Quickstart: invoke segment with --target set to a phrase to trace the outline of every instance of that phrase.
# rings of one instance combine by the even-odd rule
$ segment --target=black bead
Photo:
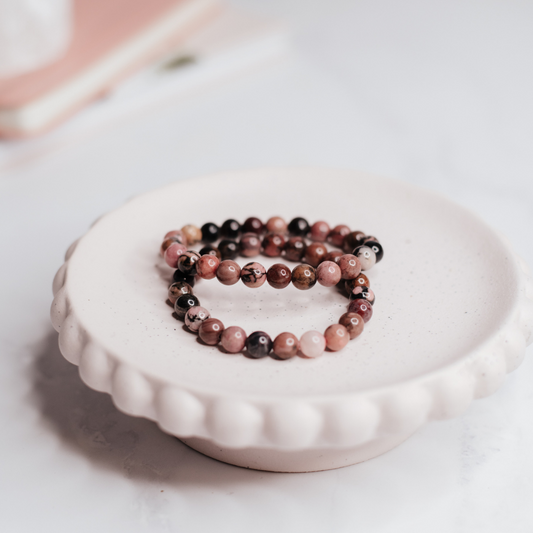
[[[219,249],[216,247],[212,245],[205,245],[199,252],[200,256],[207,255],[213,255],[217,257],[219,259],[221,259],[221,255]]]
[[[234,259],[237,255],[238,251],[238,245],[235,241],[227,240],[227,239],[219,242],[218,247],[222,260],[230,259]]]
[[[367,246],[373,250],[376,256],[376,263],[380,261],[383,257],[384,252],[383,249],[382,245],[376,241],[365,241],[363,246]]]
[[[273,342],[269,335],[264,332],[260,331],[256,331],[249,335],[246,341],[246,348],[250,356],[254,358],[261,358],[267,356],[271,351],[273,346]]]
[[[202,241],[207,243],[211,243],[216,241],[219,237],[219,227],[215,224],[210,222],[205,224],[201,227],[202,237]]]
[[[306,236],[310,230],[309,224],[307,220],[301,217],[296,217],[289,223],[288,228],[290,234],[296,236]]]
[[[243,233],[248,233],[246,232],[255,233],[259,235],[264,231],[264,225],[261,220],[256,217],[249,217],[243,224],[241,229]]]
[[[179,257],[177,266],[179,270],[188,276],[195,276],[197,273],[197,263],[201,255],[193,251],[187,251]]]
[[[177,299],[174,306],[175,312],[179,318],[183,319],[188,310],[193,307],[200,305],[199,299],[195,296],[191,294],[184,294]]]
[[[195,282],[195,278],[194,276],[190,276],[185,274],[178,269],[174,272],[173,277],[173,283],[176,282],[185,282],[191,286],[192,287],[194,286]]]
[[[237,239],[241,231],[241,225],[236,220],[232,219],[227,219],[222,225],[219,232],[221,237],[228,239]]]
[[[373,306],[375,302],[375,296],[372,290],[372,293],[369,288],[365,286],[357,286],[350,292],[349,297],[350,300],[363,299],[370,303]]]

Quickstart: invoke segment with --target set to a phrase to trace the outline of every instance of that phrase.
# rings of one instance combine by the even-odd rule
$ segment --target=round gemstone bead
[[[200,257],[197,263],[196,268],[198,276],[204,279],[212,279],[216,277],[217,270],[221,261],[214,255],[207,254]]]
[[[349,312],[342,315],[339,320],[339,324],[343,325],[347,330],[351,340],[357,337],[363,332],[364,326],[364,320],[358,313]]]
[[[284,219],[278,216],[275,216],[270,218],[267,222],[265,227],[267,232],[274,233],[285,233],[287,230],[287,224]]]
[[[315,358],[319,356],[324,352],[326,345],[326,341],[324,336],[320,332],[311,330],[303,334],[301,338],[299,343],[300,351],[305,357],[310,358]]]
[[[197,263],[201,256],[195,251],[188,250],[181,254],[178,260],[177,265],[178,269],[186,275],[191,276],[195,276],[197,272]]]
[[[345,225],[336,225],[330,232],[328,236],[328,242],[338,247],[342,247],[344,241],[344,237],[350,233],[350,228]]]
[[[301,217],[296,217],[289,223],[288,228],[290,235],[295,236],[306,236],[310,229],[309,224],[307,220]]]
[[[190,224],[184,226],[181,230],[186,240],[187,246],[191,246],[201,241],[202,239],[202,233],[201,229],[194,225]]]
[[[185,315],[189,309],[196,306],[200,306],[200,303],[197,297],[191,294],[184,294],[177,299],[174,305],[175,312],[178,317],[183,319]]]
[[[172,268],[177,268],[178,259],[183,253],[187,251],[187,247],[180,243],[174,242],[165,250],[164,255],[165,262]]]
[[[167,232],[164,237],[163,240],[165,240],[172,237],[176,237],[178,238],[185,239],[181,230],[172,230],[168,232]],[[176,242],[180,242],[184,243],[182,241],[178,241]]]
[[[329,326],[325,331],[324,335],[326,343],[327,348],[332,351],[336,351],[340,350],[346,346],[350,339],[350,335],[347,329],[344,325],[340,324],[335,324]]]
[[[240,266],[235,262],[230,260],[222,261],[218,267],[216,274],[217,279],[224,285],[232,285],[238,282],[240,278],[241,271]]]
[[[202,239],[203,242],[210,243],[215,242],[219,237],[219,227],[215,224],[211,222],[208,222],[201,227]]]
[[[363,299],[356,299],[351,301],[348,307],[348,313],[356,313],[360,315],[363,319],[365,323],[371,319],[373,312],[373,307],[370,303]]]
[[[324,261],[319,264],[316,270],[316,274],[317,282],[321,285],[325,287],[331,287],[336,285],[341,279],[341,270],[338,264],[331,261]]]
[[[188,283],[184,282],[175,282],[169,286],[168,291],[168,299],[173,305],[179,297],[185,294],[193,294],[193,289]]]
[[[318,266],[320,262],[324,259],[328,252],[326,246],[322,243],[317,242],[310,244],[306,249],[305,256],[305,261],[309,264],[314,267]]]
[[[278,289],[282,289],[286,287],[290,284],[292,278],[292,274],[290,268],[285,265],[280,263],[276,263],[269,268],[267,272],[267,281],[273,288]]]
[[[253,288],[257,288],[263,285],[266,280],[266,270],[264,266],[259,263],[255,262],[251,262],[243,266],[240,274],[242,282],[248,287]]]
[[[257,331],[250,334],[246,340],[246,348],[249,355],[254,358],[261,358],[267,356],[271,351],[273,346],[273,342],[269,335],[261,331]]]
[[[260,234],[264,231],[264,226],[261,220],[256,217],[248,217],[242,226],[242,233],[251,233]]]
[[[373,306],[375,302],[375,295],[373,291],[369,288],[364,286],[358,286],[353,289],[349,295],[350,300],[364,299],[368,302]]]
[[[273,351],[276,356],[280,359],[286,360],[296,355],[298,351],[299,347],[299,342],[297,337],[293,334],[289,332],[283,332],[276,337],[273,343]]]
[[[376,263],[381,261],[383,257],[383,248],[381,244],[379,242],[370,240],[365,240],[364,245],[372,249],[376,256]]]
[[[328,253],[324,256],[323,261],[330,261],[334,262],[338,264],[338,259],[343,255],[345,255],[340,251],[336,250]]]
[[[176,235],[168,237],[164,239],[160,249],[160,254],[164,256],[164,253],[168,247],[175,243],[186,244],[185,242],[185,238],[180,234],[181,235]]]
[[[203,307],[199,306],[195,306],[190,308],[186,313],[184,319],[185,324],[191,332],[198,332],[199,329],[202,323],[210,317],[209,311]]]
[[[338,264],[341,270],[342,274],[342,279],[354,279],[360,274],[361,270],[361,264],[358,258],[351,254],[346,254],[341,256],[338,260]]]
[[[239,222],[233,219],[229,219],[224,222],[220,228],[220,236],[224,238],[232,240],[237,239],[240,234],[241,230],[241,226]]]
[[[310,231],[310,238],[314,241],[321,242],[325,242],[328,236],[330,231],[330,227],[326,222],[322,221],[317,221],[311,226]]]
[[[219,242],[218,247],[222,260],[233,259],[237,256],[238,252],[238,246],[237,242],[228,239],[224,239]]]
[[[261,251],[261,241],[257,234],[249,232],[244,234],[243,234],[240,240],[239,247],[240,254],[246,257],[253,257],[259,255]]]
[[[223,323],[219,320],[215,318],[207,318],[206,320],[202,321],[198,330],[199,336],[202,341],[206,344],[211,345],[215,345],[219,342],[224,329]]]
[[[183,273],[178,269],[174,271],[173,278],[173,282],[184,282],[188,284],[192,287],[194,287],[195,281],[195,277],[193,276],[188,276]]]
[[[267,256],[272,257],[276,257],[281,255],[284,246],[286,242],[284,235],[277,233],[270,233],[265,236],[262,242],[263,253]]]
[[[376,255],[372,249],[365,245],[363,245],[358,247],[353,250],[353,254],[359,259],[361,265],[361,269],[364,271],[368,270],[374,266],[376,262]]]
[[[220,343],[226,352],[232,353],[236,353],[240,352],[244,349],[246,341],[246,335],[245,331],[241,328],[237,326],[231,326],[223,330],[220,340]]]
[[[286,259],[292,261],[301,261],[305,254],[306,248],[305,242],[302,237],[292,237],[288,239],[283,248],[283,254]]]
[[[316,283],[316,273],[315,269],[311,266],[306,264],[300,264],[293,269],[292,274],[292,282],[295,287],[300,290],[307,290],[313,287]]]
[[[361,245],[365,236],[364,232],[358,231],[353,231],[345,236],[343,242],[343,249],[345,253],[351,253],[353,249],[357,246]]]
[[[205,245],[199,252],[200,256],[208,255],[212,255],[217,257],[220,261],[221,259],[221,254],[218,248],[212,245]]]
[[[368,278],[365,274],[361,273],[355,278],[350,280],[346,280],[345,284],[345,288],[348,293],[348,294],[352,292],[355,287],[360,286],[370,287],[370,283]]]

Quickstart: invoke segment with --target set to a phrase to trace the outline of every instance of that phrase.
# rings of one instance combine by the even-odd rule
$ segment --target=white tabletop
[[[53,275],[62,262],[64,251],[99,215],[118,206],[133,195],[173,181],[220,170],[277,165],[314,165],[361,169],[402,179],[440,192],[480,214],[489,224],[506,234],[528,263],[533,265],[530,229],[533,223],[533,75],[531,65],[533,4],[504,2],[333,2],[241,0],[238,4],[287,19],[293,35],[293,52],[284,60],[184,99],[166,102],[94,135],[20,158],[0,172],[1,321],[0,415],[5,433],[0,445],[0,528],[7,532],[121,531],[238,532],[244,531],[369,532],[528,532],[532,531],[533,463],[529,451],[533,445],[532,408],[533,350],[497,393],[475,403],[459,419],[429,424],[394,451],[362,464],[334,471],[293,475],[249,471],[219,463],[193,452],[148,421],[118,413],[108,396],[88,389],[79,379],[77,369],[62,358],[48,316]],[[202,198],[184,198],[188,201],[202,206]]]

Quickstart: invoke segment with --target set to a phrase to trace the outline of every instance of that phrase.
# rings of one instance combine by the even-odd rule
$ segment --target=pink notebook
[[[27,137],[47,130],[92,100],[104,94],[115,84],[129,74],[178,44],[218,12],[219,0],[74,0],[74,29],[72,43],[64,58],[42,69],[0,81],[0,137]]]

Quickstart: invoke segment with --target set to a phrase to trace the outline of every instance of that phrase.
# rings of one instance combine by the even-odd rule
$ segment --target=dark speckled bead
[[[353,231],[345,236],[343,242],[343,249],[345,253],[351,253],[354,248],[362,244],[365,236],[364,232],[360,231]]]
[[[202,241],[207,243],[211,243],[216,241],[219,237],[219,227],[215,224],[211,222],[208,222],[201,227],[202,237]]]
[[[292,278],[292,274],[290,268],[285,265],[280,263],[276,263],[269,268],[267,272],[267,281],[273,288],[278,289],[282,289],[286,287],[290,284]]]
[[[316,242],[309,245],[306,250],[305,255],[305,262],[316,268],[328,253],[326,246],[322,243]]]
[[[263,233],[264,228],[264,224],[261,220],[255,217],[249,217],[242,226],[242,233],[252,233],[259,234]]]
[[[221,260],[221,256],[220,252],[218,248],[212,245],[205,245],[199,252],[200,256],[207,255],[212,255],[216,256],[219,260]]]
[[[184,294],[177,299],[174,305],[175,313],[179,318],[183,319],[188,310],[192,307],[199,306],[201,305],[197,297],[191,294]]]
[[[288,228],[290,235],[295,236],[306,236],[310,230],[310,226],[307,220],[301,217],[296,217],[289,223]]]
[[[249,335],[246,341],[246,348],[249,355],[254,358],[261,358],[267,356],[271,351],[273,346],[273,342],[269,335],[264,332],[260,331],[256,331]]]
[[[189,250],[185,252],[179,257],[177,265],[179,270],[188,276],[195,276],[197,272],[197,263],[201,256],[197,252]]]
[[[370,282],[368,278],[364,273],[360,273],[355,279],[346,280],[345,284],[345,288],[349,295],[355,287],[360,286],[370,287]]]
[[[330,232],[327,240],[332,244],[340,248],[343,246],[344,239],[346,235],[350,234],[350,228],[345,225],[336,225]]]
[[[370,303],[373,306],[375,302],[375,295],[373,291],[367,287],[363,286],[358,286],[353,289],[349,295],[349,300],[363,299]]]
[[[240,240],[239,247],[240,254],[246,257],[253,257],[259,255],[261,251],[261,241],[258,235],[255,233],[248,232],[248,233],[243,234]]]
[[[284,235],[276,233],[272,233],[265,236],[262,242],[263,251],[264,255],[271,257],[277,257],[281,255],[284,246],[286,242],[286,239]]]
[[[287,260],[296,262],[301,261],[304,256],[307,247],[302,237],[291,237],[285,244],[283,250],[283,255]]]
[[[234,241],[226,239],[219,242],[218,247],[222,260],[233,259],[237,256],[238,250],[238,244]]]
[[[195,281],[195,277],[193,276],[189,276],[185,274],[178,269],[174,271],[173,278],[173,282],[185,282],[191,286],[192,287],[194,287]]]
[[[220,228],[220,236],[224,238],[233,240],[237,239],[241,232],[241,226],[239,222],[233,219],[229,219],[224,222]]]
[[[339,323],[345,326],[350,336],[350,339],[353,339],[357,337],[363,332],[364,326],[364,321],[362,316],[356,313],[351,313],[349,312],[342,315],[339,320]]]
[[[370,303],[363,299],[355,299],[357,300],[352,300],[348,306],[348,313],[356,313],[360,315],[363,319],[365,323],[371,319],[373,312],[373,307]]]
[[[243,283],[248,287],[253,288],[257,288],[263,285],[266,280],[266,271],[263,265],[259,263],[255,262],[250,262],[242,267],[240,276]]]
[[[184,282],[176,282],[171,284],[168,290],[168,299],[173,305],[179,297],[185,294],[193,294],[193,289],[188,283]]]
[[[315,270],[312,266],[305,264],[300,264],[293,269],[292,274],[292,282],[294,286],[298,289],[303,290],[307,290],[313,287],[316,283],[316,274]]]
[[[376,256],[376,263],[381,261],[383,257],[383,248],[381,244],[379,242],[366,240],[364,243],[364,245],[372,249]]]

